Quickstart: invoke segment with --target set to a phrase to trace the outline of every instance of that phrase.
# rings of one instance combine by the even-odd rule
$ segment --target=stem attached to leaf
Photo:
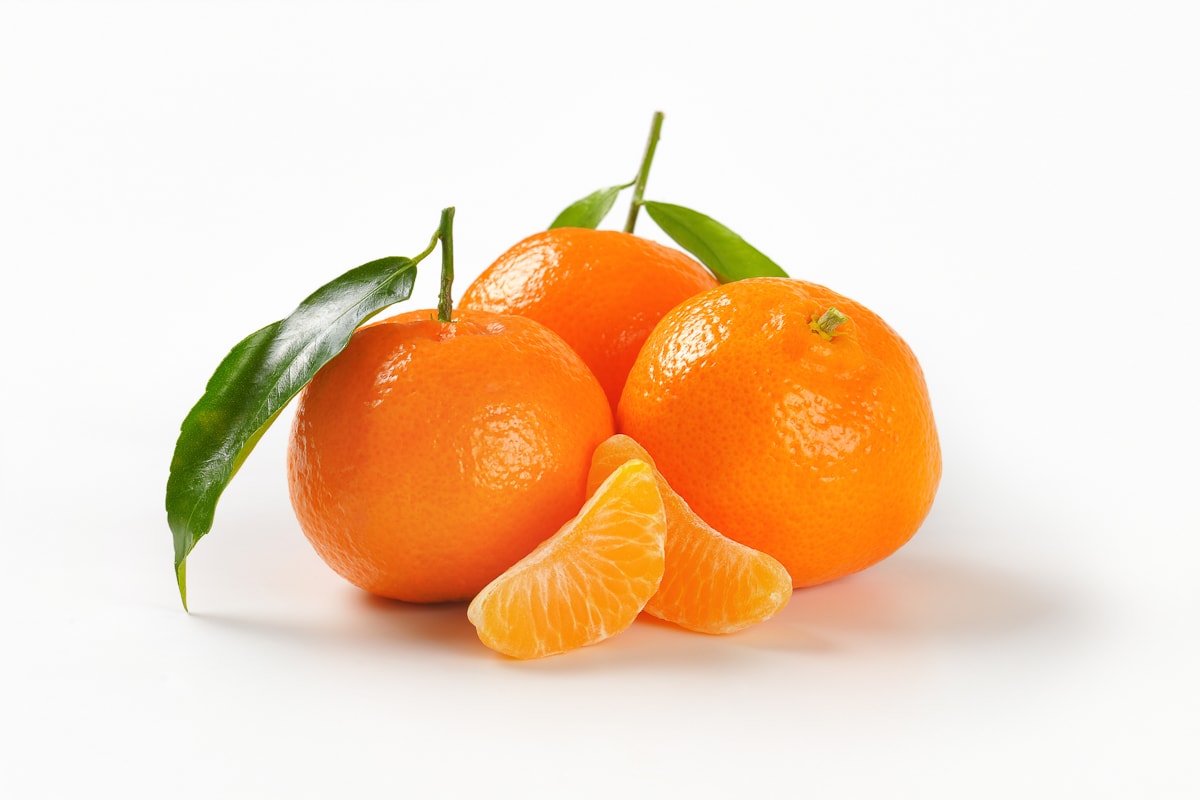
[[[640,207],[642,203],[650,169],[660,136],[664,115],[662,111],[656,111],[653,117],[651,129],[646,149],[635,181],[633,195],[630,208],[624,229],[625,233],[633,233]]]
[[[452,321],[452,300],[451,291],[454,271],[453,258],[453,242],[452,231],[455,208],[449,207],[442,210],[438,234],[441,241],[441,253],[442,257],[441,278],[438,306],[438,321],[447,323]]]

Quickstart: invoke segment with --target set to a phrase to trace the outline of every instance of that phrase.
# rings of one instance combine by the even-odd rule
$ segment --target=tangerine
[[[619,231],[578,228],[556,228],[535,234],[514,245],[475,279],[461,297],[459,308],[523,315],[541,322],[559,335],[578,352],[597,377],[615,411],[625,379],[643,342],[663,315],[684,299],[717,285],[717,280],[704,266],[682,252],[641,237]]]
[[[926,383],[915,355],[899,335],[870,309],[822,286],[794,279],[758,278],[729,283],[690,298],[666,315],[648,338],[631,371],[618,408],[618,430],[633,437],[650,452],[663,476],[704,520],[730,538],[774,556],[786,567],[796,588],[819,584],[859,571],[890,555],[912,537],[932,506],[941,472],[941,453]]]
[[[771,618],[788,603],[793,589],[791,576],[775,558],[729,539],[704,522],[670,486],[655,468],[654,473],[664,505],[667,530],[664,547],[664,574],[659,588],[646,604],[645,612],[690,630],[710,634],[732,633]],[[589,493],[616,469],[630,460],[639,460],[655,466],[650,456],[635,440],[625,434],[617,434],[604,441],[594,452],[588,478]]]
[[[569,523],[484,588],[469,604],[468,617],[486,646],[515,658],[528,659],[557,654],[605,640],[628,628],[657,589],[663,576],[666,521],[653,470],[646,462],[629,461],[612,472]]]
[[[555,334],[531,319],[462,310],[452,322],[439,322],[428,309],[400,314],[357,329],[346,348],[319,371],[300,395],[287,452],[290,497],[301,528],[321,558],[354,585],[381,596],[417,603],[468,599],[570,519],[584,502],[590,454],[614,430],[610,410],[602,389],[578,355]]]

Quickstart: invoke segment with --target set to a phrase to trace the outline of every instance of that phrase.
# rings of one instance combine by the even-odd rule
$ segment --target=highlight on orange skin
[[[347,347],[319,371],[299,397],[288,450],[289,492],[299,525],[321,558],[351,583],[370,593],[409,602],[467,600],[571,518],[586,499],[586,477],[592,450],[613,431],[610,407],[594,375],[561,338],[529,318],[456,310],[452,324],[434,320],[432,310],[417,310],[376,321],[356,331]]]
[[[667,529],[664,547],[664,575],[658,590],[644,608],[647,613],[693,631],[711,634],[728,634],[769,619],[786,606],[792,594],[792,580],[786,569],[773,557],[727,538],[703,521],[654,468],[654,473],[664,505]],[[617,434],[603,442],[594,453],[588,477],[589,493],[623,464],[635,459],[653,465],[651,455],[629,436]]]
[[[681,301],[719,284],[711,272],[684,252],[626,232],[578,228],[557,228],[533,234],[510,248],[472,282],[460,299],[459,308],[521,315],[537,320],[562,337],[580,356],[597,377],[615,411],[628,373],[643,343],[661,317]]]
[[[613,471],[588,499],[576,517],[488,585],[470,603],[467,614],[483,644],[514,659],[530,659],[553,655],[601,642],[627,629],[659,586],[663,576],[666,523],[663,504],[652,467],[644,462],[630,461]]]
[[[796,279],[753,278],[732,282],[685,300],[664,316],[640,350],[618,405],[617,430],[633,437],[654,456],[657,469],[703,519],[730,538],[776,557],[788,570],[795,588],[819,585],[863,570],[891,555],[915,534],[931,509],[941,474],[941,454],[931,403],[920,364],[901,336],[869,308],[825,287]]]

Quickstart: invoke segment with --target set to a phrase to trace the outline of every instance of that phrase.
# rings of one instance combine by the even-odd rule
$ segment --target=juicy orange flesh
[[[628,628],[662,582],[664,562],[665,515],[653,468],[644,462],[630,461],[612,472],[587,501],[577,516],[526,556],[485,587],[470,604],[467,614],[485,645],[511,657],[525,659],[548,656],[599,642]]]
[[[787,604],[792,594],[792,580],[786,569],[773,557],[727,538],[703,521],[654,469],[666,516],[667,532],[664,544],[664,575],[658,590],[644,608],[647,613],[691,630],[713,634],[731,633],[770,618]],[[618,434],[603,442],[594,453],[588,483],[589,492],[624,463],[634,458],[654,466],[648,452],[629,436]]]

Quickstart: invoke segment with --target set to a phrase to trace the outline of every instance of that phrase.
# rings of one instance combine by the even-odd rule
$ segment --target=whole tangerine
[[[506,251],[471,283],[460,300],[459,308],[521,315],[537,320],[559,334],[584,360],[597,377],[615,411],[627,374],[648,334],[666,312],[684,300],[719,283],[704,266],[682,252],[633,234],[617,231],[567,227],[551,229],[529,236]]]
[[[397,315],[356,330],[346,348],[320,370],[300,395],[287,452],[290,496],[300,527],[321,558],[346,579],[368,592],[413,603],[468,599],[559,529],[584,504],[591,453],[614,429],[605,393],[580,357],[559,337],[533,319],[460,310],[451,322],[440,322],[426,309]]]
[[[941,475],[941,453],[926,382],[915,355],[899,335],[869,308],[821,286],[795,279],[757,278],[730,283],[688,299],[665,316],[649,337],[632,368],[618,407],[618,430],[636,439],[653,457],[662,475],[708,524],[741,543],[774,556],[786,567],[796,588],[827,582],[863,569],[889,556],[912,537],[930,510]]]

